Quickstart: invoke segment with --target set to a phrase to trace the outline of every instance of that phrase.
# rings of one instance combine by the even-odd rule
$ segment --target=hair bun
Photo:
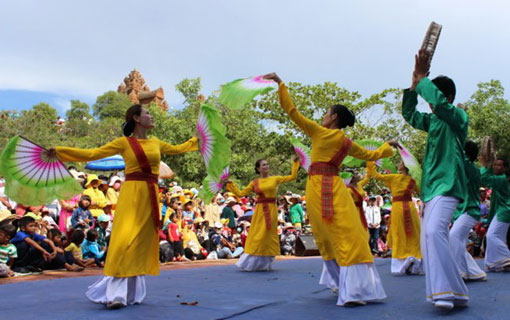
[[[134,121],[130,121],[128,122],[124,122],[122,125],[122,129],[124,136],[128,136],[127,137],[131,136],[134,130],[135,124],[135,122]]]

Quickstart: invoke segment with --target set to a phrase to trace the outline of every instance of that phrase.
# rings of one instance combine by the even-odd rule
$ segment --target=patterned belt
[[[400,196],[396,196],[392,197],[392,201],[395,202],[402,202],[403,204],[403,214],[405,231],[407,236],[411,236],[412,234],[412,224],[411,213],[410,202],[412,201],[412,197],[409,195],[404,195]]]
[[[276,204],[276,198],[268,198],[258,197],[256,200],[256,204],[262,204],[262,205],[266,227],[267,231],[271,229],[271,216],[269,207],[269,203]]]
[[[334,212],[333,203],[333,178],[339,174],[339,170],[337,166],[326,162],[315,162],[310,165],[309,172],[309,176],[314,175],[322,175],[321,188],[321,195],[322,217],[327,220],[332,220]]]
[[[161,222],[160,217],[158,200],[156,192],[154,185],[158,183],[158,175],[154,174],[148,174],[140,172],[133,172],[135,173],[126,174],[125,181],[146,181],[148,186],[151,201],[152,213],[153,218],[156,228],[160,227]]]

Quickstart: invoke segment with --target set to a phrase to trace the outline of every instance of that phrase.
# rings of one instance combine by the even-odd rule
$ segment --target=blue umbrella
[[[125,169],[125,164],[123,159],[121,155],[117,155],[113,156],[88,162],[84,169],[86,169],[100,171],[104,171],[121,170]]]

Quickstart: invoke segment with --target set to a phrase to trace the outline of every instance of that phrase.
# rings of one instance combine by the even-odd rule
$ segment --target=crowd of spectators
[[[109,237],[115,220],[115,213],[120,188],[123,182],[122,173],[109,176],[90,174],[79,172],[72,166],[69,170],[84,189],[82,193],[68,200],[57,200],[44,206],[27,206],[9,199],[5,194],[5,181],[0,178],[0,276],[7,276],[40,273],[44,270],[61,269],[78,272],[88,268],[103,268],[108,252]],[[173,182],[166,184],[160,183],[160,201],[161,217],[163,228],[159,231],[160,245],[160,259],[161,263],[213,259],[230,259],[239,257],[244,251],[244,246],[250,229],[251,217],[254,211],[255,201],[253,197],[245,197],[239,198],[228,192],[219,194],[207,205],[197,196],[198,192],[195,188],[186,189]],[[289,192],[279,199],[279,224],[278,231],[281,241],[282,255],[294,255],[294,244],[299,234],[309,229],[306,223],[306,201],[299,195]]]

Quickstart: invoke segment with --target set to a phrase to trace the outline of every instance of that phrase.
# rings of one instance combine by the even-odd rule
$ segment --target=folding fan
[[[310,151],[310,148],[301,143],[297,138],[293,137],[291,137],[291,142],[293,146],[294,150],[299,157],[300,157],[301,165],[307,172],[309,168],[311,163]]]
[[[354,142],[358,144],[368,150],[373,151],[379,148],[383,143],[376,141],[368,139],[361,140],[355,140]],[[392,172],[397,172],[396,168],[389,158],[385,158],[374,161],[377,166],[384,170],[388,170]],[[351,156],[346,156],[342,164],[348,167],[358,167],[362,166],[365,162],[365,160],[358,159]]]
[[[417,186],[421,186],[422,172],[421,166],[420,165],[416,158],[414,157],[410,151],[401,144],[400,145],[399,152],[401,156],[405,166],[409,169],[409,173],[416,183]]]
[[[251,100],[258,95],[266,93],[277,88],[276,82],[269,80],[263,78],[263,75],[244,79],[238,79],[226,84],[222,86],[219,102],[231,109],[240,109]]]
[[[20,136],[14,136],[7,144],[0,157],[0,174],[4,176],[6,183],[5,193],[8,197],[17,202],[26,205],[34,206],[47,204],[52,202],[56,199],[70,199],[83,191],[83,189],[61,161],[55,156],[49,156],[46,149]]]

